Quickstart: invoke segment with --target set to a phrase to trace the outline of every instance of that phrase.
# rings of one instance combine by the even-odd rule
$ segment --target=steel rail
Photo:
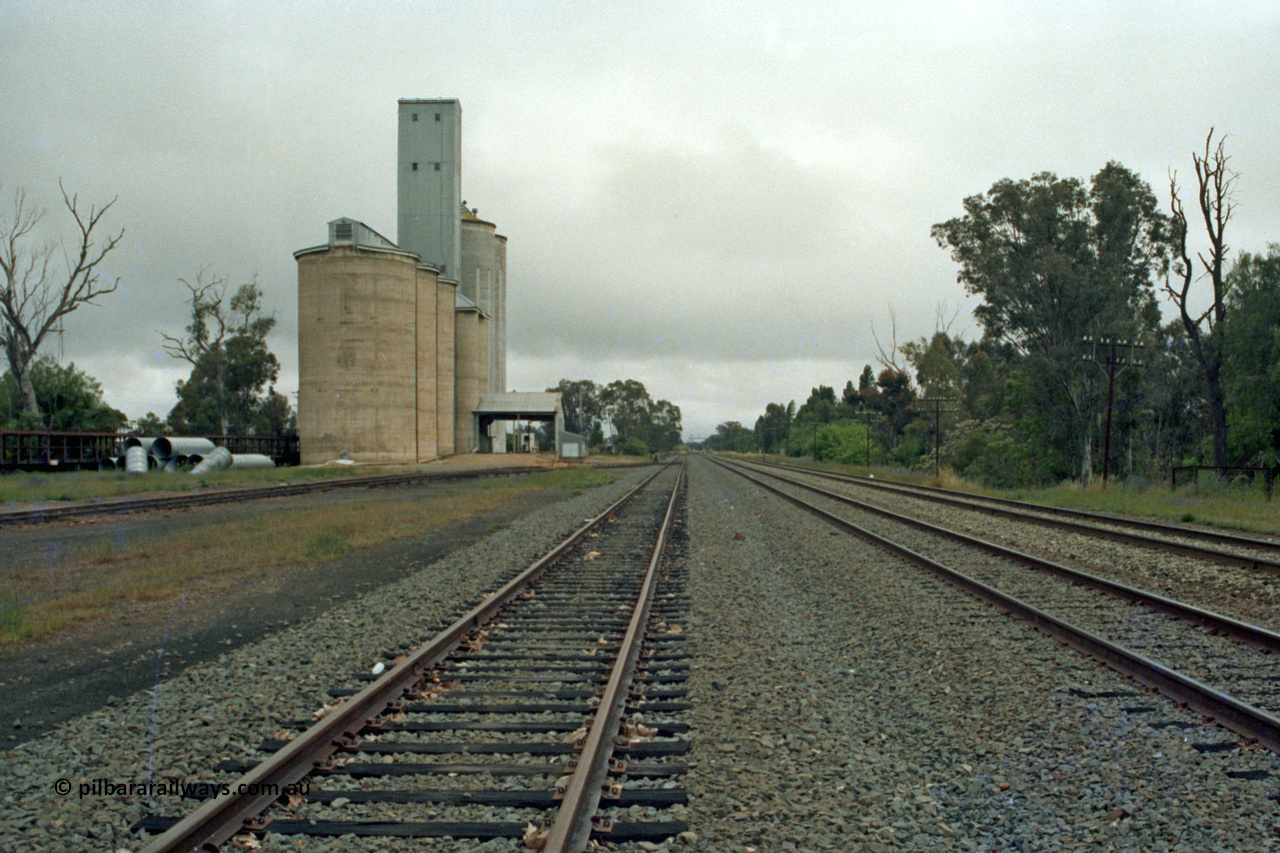
[[[1177,672],[1155,661],[1058,618],[913,550],[824,510],[758,479],[736,467],[719,462],[723,466],[765,490],[777,495],[833,525],[887,549],[934,573],[954,585],[1033,625],[1047,634],[1105,663],[1112,668],[1203,714],[1247,739],[1255,740],[1273,752],[1280,754],[1280,718]]]
[[[340,749],[350,749],[357,741],[359,732],[372,720],[397,706],[422,678],[422,673],[439,661],[492,618],[570,549],[641,491],[666,468],[665,464],[548,552],[398,664],[337,707],[265,761],[254,767],[229,786],[228,792],[206,802],[142,848],[141,853],[208,853],[242,831],[266,829],[271,820],[258,818],[278,798],[279,793],[323,765]]]
[[[592,822],[602,796],[627,698],[646,633],[667,541],[675,514],[684,471],[683,463],[677,474],[637,600],[612,671],[602,694],[599,707],[584,741],[575,771],[565,788],[564,798],[547,837],[546,853],[580,853],[587,848],[593,827]]]
[[[958,492],[925,486],[911,486],[775,463],[752,461],[751,465],[768,466],[964,508],[970,510],[1127,543],[1158,548],[1180,554],[1250,569],[1280,574],[1280,561],[1247,556],[1215,548],[1194,545],[1103,527],[1087,521],[1048,517],[1034,513],[1056,514],[1108,524],[1125,525],[1166,534],[1226,543],[1243,548],[1255,548],[1272,551],[1280,550],[1280,543],[1214,531],[1207,531],[1156,522],[1131,519],[984,496],[961,497]],[[973,501],[987,501],[1004,506],[980,505]]]
[[[24,510],[0,512],[0,525],[28,523],[50,523],[70,518],[206,506],[222,503],[285,497],[340,488],[376,488],[447,480],[541,473],[553,470],[537,466],[514,466],[502,468],[493,468],[459,471],[419,472],[334,478],[308,482],[202,492],[175,496],[114,499]],[[597,466],[601,471],[642,466]]]
[[[1280,652],[1280,634],[1230,617],[1148,591],[1099,576],[921,520],[769,472],[757,472],[834,500],[903,523],[932,534],[947,537],[966,545],[983,549],[994,555],[1036,568],[1115,596],[1159,610],[1247,642],[1267,651]]]

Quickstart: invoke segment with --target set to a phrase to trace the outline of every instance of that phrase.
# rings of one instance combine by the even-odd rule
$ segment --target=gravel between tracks
[[[1280,632],[1280,577],[1264,570],[1248,569],[1137,545],[1114,542],[1081,533],[1058,529],[1031,522],[999,518],[980,510],[968,510],[923,499],[802,474],[799,479],[830,491],[914,517],[1137,587],[1146,589]]]

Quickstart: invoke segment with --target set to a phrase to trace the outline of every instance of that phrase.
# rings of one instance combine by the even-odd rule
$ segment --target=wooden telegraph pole
[[[940,469],[940,415],[944,410],[949,412],[957,410],[950,407],[944,409],[943,405],[957,402],[957,398],[949,397],[932,397],[928,398],[919,398],[917,402],[932,404],[935,423],[934,435],[935,439],[935,480],[939,477]]]
[[[1103,480],[1104,488],[1108,481],[1114,393],[1114,380],[1117,367],[1142,365],[1142,361],[1135,357],[1135,351],[1144,348],[1139,343],[1111,338],[1095,338],[1085,335],[1084,342],[1091,350],[1082,358],[1100,365],[1105,363],[1108,377],[1107,417],[1105,426]]]

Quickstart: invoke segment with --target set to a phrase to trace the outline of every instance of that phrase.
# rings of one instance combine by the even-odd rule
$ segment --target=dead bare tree
[[[11,210],[0,214],[0,262],[5,278],[0,296],[0,342],[4,348],[10,370],[17,382],[25,417],[38,418],[40,414],[30,370],[43,343],[52,331],[61,327],[61,320],[81,306],[117,290],[119,281],[103,281],[96,268],[120,241],[124,230],[99,242],[95,230],[116,199],[100,207],[91,206],[87,212],[80,211],[77,195],[69,195],[59,181],[64,203],[75,222],[80,235],[69,243],[38,243],[36,230],[45,212],[29,200],[22,188],[15,190]],[[62,271],[58,270],[53,257],[59,247],[63,253]]]
[[[890,323],[890,339],[888,348],[881,342],[873,324],[871,324],[871,330],[877,351],[876,361],[884,368],[909,376],[904,367],[896,360],[900,352],[900,347],[897,341],[896,314],[893,308],[889,305]]]
[[[194,283],[184,279],[178,279],[190,292],[192,324],[186,328],[186,337],[179,337],[159,332],[164,341],[162,348],[173,357],[187,361],[194,366],[211,351],[221,346],[229,330],[223,309],[227,286],[225,279],[216,275],[206,282],[207,269],[200,269]]]
[[[1197,202],[1209,242],[1208,253],[1196,252],[1203,272],[1197,277],[1187,247],[1188,219],[1179,194],[1176,172],[1170,174],[1171,211],[1173,215],[1174,245],[1177,258],[1172,269],[1179,282],[1167,281],[1164,290],[1179,311],[1182,324],[1205,378],[1215,466],[1227,466],[1227,412],[1221,380],[1221,342],[1215,332],[1220,329],[1227,313],[1228,284],[1225,265],[1228,248],[1223,234],[1234,212],[1232,189],[1238,174],[1229,170],[1223,140],[1212,146],[1213,128],[1207,135],[1203,155],[1193,152],[1192,156],[1197,184]],[[1212,288],[1212,302],[1201,312],[1192,314],[1192,283],[1198,278],[1208,278]]]

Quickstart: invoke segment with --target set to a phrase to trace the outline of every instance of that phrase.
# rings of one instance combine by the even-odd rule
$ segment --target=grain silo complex
[[[294,252],[298,265],[299,388],[298,414],[301,463],[316,464],[342,458],[357,462],[406,463],[427,461],[458,452],[506,450],[505,419],[555,420],[558,449],[563,431],[558,395],[506,393],[506,238],[461,201],[461,109],[459,101],[406,99],[399,102],[397,177],[397,240],[393,242],[359,220],[345,217],[329,222],[327,243]]]

